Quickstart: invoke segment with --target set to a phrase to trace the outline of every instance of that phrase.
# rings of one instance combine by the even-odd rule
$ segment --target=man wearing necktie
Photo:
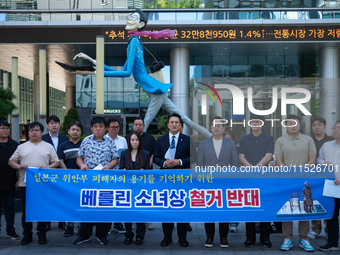
[[[159,137],[156,143],[154,154],[154,163],[158,165],[162,169],[190,169],[190,137],[179,132],[183,122],[180,115],[174,112],[168,119],[167,125],[169,129],[169,133]],[[162,223],[164,237],[161,243],[161,246],[169,246],[172,241],[172,230],[175,223]],[[188,223],[177,223],[177,230],[178,234],[179,242],[182,247],[186,247],[190,245],[189,244],[186,239],[187,229]]]

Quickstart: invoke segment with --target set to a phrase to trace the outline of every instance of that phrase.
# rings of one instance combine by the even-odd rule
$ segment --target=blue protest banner
[[[82,222],[225,222],[253,222],[307,220],[332,218],[334,207],[334,198],[322,196],[325,176],[331,177],[334,173],[327,175],[323,172],[315,172],[302,175],[299,169],[289,175],[282,175],[286,178],[256,178],[254,174],[243,178],[232,173],[199,173],[194,170],[148,170],[140,171],[108,170],[99,171],[93,170],[86,171],[78,170],[48,169],[40,169],[29,168],[26,172],[27,185],[26,216],[27,221],[59,221]],[[308,203],[304,201],[303,189],[307,181],[312,191],[312,196],[308,198]]]

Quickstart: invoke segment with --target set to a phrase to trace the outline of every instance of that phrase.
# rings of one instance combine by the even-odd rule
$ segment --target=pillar
[[[65,98],[65,100],[66,114],[70,108],[74,108],[76,107],[75,102],[75,86],[70,86],[66,85]]]
[[[175,48],[170,51],[171,80],[173,86],[171,89],[171,93],[170,97],[173,102],[185,115],[190,116],[189,97],[189,76],[190,54],[189,49],[185,48]],[[189,135],[190,133],[190,127],[185,125],[184,128],[183,133]]]
[[[11,78],[12,86],[12,92],[14,93],[15,97],[13,101],[14,105],[15,103],[16,108],[12,113],[11,119],[12,129],[12,139],[18,142],[19,144],[20,140],[20,115],[19,117],[20,111],[20,94],[18,78],[18,58],[16,57],[12,57],[12,80]]]
[[[199,123],[198,114],[198,99],[199,95],[197,94],[194,98],[193,96],[192,103],[193,101],[192,108],[192,119],[195,123]],[[192,134],[194,135],[198,135],[198,132],[195,130],[193,130]]]
[[[3,88],[6,89],[8,88],[8,72],[4,71],[3,74]],[[8,115],[7,119],[10,123],[10,115]]]
[[[44,127],[44,134],[47,133],[46,123],[47,113],[47,100],[49,100],[48,96],[46,99],[47,91],[47,77],[46,56],[46,49],[39,49],[39,100],[39,121]]]
[[[3,74],[3,88],[6,89],[8,88],[8,72],[5,71]]]
[[[104,36],[97,36],[96,39],[96,91],[96,114],[98,114],[103,115],[104,113]]]
[[[34,74],[33,83],[33,111],[34,115],[33,120],[36,122],[40,122],[40,96],[39,79],[39,74]]]
[[[320,112],[319,116],[325,118],[327,123],[326,134],[332,135],[332,128],[336,121],[340,119],[340,88],[339,83],[340,79],[340,72],[339,68],[340,62],[340,49],[337,47],[325,47],[320,50],[319,58],[320,76],[320,86],[321,88],[319,106]]]

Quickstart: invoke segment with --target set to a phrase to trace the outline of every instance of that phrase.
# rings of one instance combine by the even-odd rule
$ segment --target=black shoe
[[[49,222],[47,223],[46,224],[46,232],[49,231],[50,231],[51,227],[51,223]]]
[[[105,237],[99,237],[101,238],[97,237],[97,241],[102,245],[108,245],[109,243],[108,239]]]
[[[213,238],[207,238],[206,242],[205,242],[204,246],[208,248],[212,248],[214,244],[213,243]]]
[[[66,230],[67,227],[66,222],[59,222],[58,224],[58,228],[63,229],[61,230]]]
[[[141,237],[137,237],[135,243],[135,245],[142,245],[143,243],[143,239]]]
[[[94,67],[92,66],[72,66],[56,61],[55,61],[57,64],[67,71],[73,72],[76,71],[80,70],[81,71],[95,71]]]
[[[123,228],[123,224],[119,223],[115,224],[114,225],[112,231],[113,229],[113,231],[121,234],[126,233],[126,231],[124,227]]]
[[[70,227],[67,227],[67,228],[64,233],[64,237],[71,237],[73,235],[74,229]]]
[[[282,233],[282,229],[281,224],[277,224],[273,223],[271,225],[271,233]]]
[[[186,240],[182,240],[180,241],[179,242],[181,247],[188,247],[189,245],[188,241]]]
[[[319,250],[324,251],[338,251],[339,249],[338,245],[332,245],[331,243],[327,242],[327,244],[323,246],[321,246],[320,245]]]
[[[79,245],[83,243],[91,241],[91,237],[87,239],[83,238],[79,236],[73,243],[75,245]]]
[[[248,240],[246,240],[244,244],[246,246],[244,247],[249,247],[249,248],[253,246],[254,244],[255,243]]]
[[[279,232],[275,225],[273,223],[271,226],[271,233],[279,233]]]
[[[187,231],[190,232],[192,231],[192,228],[189,223],[187,226]]]
[[[32,236],[30,235],[25,235],[21,241],[21,245],[25,245],[29,244],[32,240]]]
[[[6,236],[12,239],[12,240],[16,240],[20,239],[19,235],[16,234],[14,226],[12,229],[8,231]]]
[[[171,242],[172,244],[172,239],[168,240],[163,239],[160,244],[161,246],[165,247],[170,245]]]
[[[133,242],[133,238],[129,237],[126,237],[125,242],[124,240],[124,245],[129,245]]]
[[[272,246],[272,244],[270,240],[266,240],[266,241],[260,243],[266,248],[271,248]]]
[[[222,238],[224,237],[220,238],[220,246],[221,248],[225,248],[229,247],[229,244],[227,238]]]
[[[38,238],[39,238],[39,242],[37,242],[41,245],[43,245],[47,243],[46,235],[39,235]]]

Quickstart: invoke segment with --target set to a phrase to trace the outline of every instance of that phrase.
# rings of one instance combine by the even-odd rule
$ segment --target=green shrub
[[[74,108],[70,108],[65,116],[63,125],[62,126],[62,133],[63,135],[67,135],[68,133],[68,128],[69,124],[73,121],[79,121],[80,123],[80,119],[77,110]]]
[[[15,95],[14,94],[10,89],[6,89],[0,88],[0,118],[1,120],[6,119],[7,119],[8,115],[9,115],[17,108],[13,102],[13,99],[15,99]]]

